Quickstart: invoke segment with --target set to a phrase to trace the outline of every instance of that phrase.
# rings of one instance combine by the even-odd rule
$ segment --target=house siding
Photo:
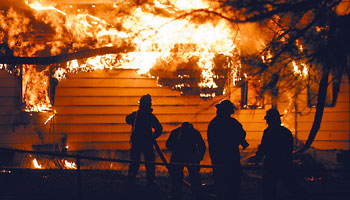
[[[67,144],[70,151],[83,150],[103,150],[126,149],[130,147],[129,140],[131,127],[125,123],[125,116],[138,109],[138,101],[141,96],[148,93],[152,95],[154,113],[163,125],[164,133],[158,140],[161,148],[165,148],[165,142],[171,130],[177,127],[184,121],[189,121],[199,130],[205,140],[207,127],[210,121],[215,115],[215,105],[225,96],[219,96],[210,100],[206,100],[193,96],[182,96],[179,92],[167,87],[158,87],[156,78],[148,78],[138,75],[135,70],[127,70],[101,70],[68,74],[66,79],[61,80],[56,87],[55,100],[53,109],[57,112],[52,121],[44,125],[44,123],[52,113],[39,113],[33,114],[35,125],[25,127],[21,125],[12,130],[14,124],[13,119],[19,114],[20,79],[2,70],[0,74],[1,78],[0,87],[1,94],[0,111],[1,122],[0,126],[2,146],[30,149],[32,144],[49,143],[58,143],[62,137],[67,136]],[[324,111],[323,120],[319,131],[312,146],[321,149],[349,149],[349,117],[350,113],[349,88],[349,82],[345,75],[342,81],[336,106],[331,108],[326,107]],[[290,99],[289,94],[281,95],[281,100],[278,104],[279,111],[285,114],[282,118],[283,124],[290,129],[300,141],[306,141],[314,119],[315,109],[307,107],[307,98],[305,90],[295,99]],[[271,108],[270,97],[265,95],[264,109],[240,109],[233,116],[241,122],[247,133],[247,138],[250,144],[250,148],[255,149],[260,142],[263,131],[266,127],[264,116],[267,109]],[[224,97],[231,99],[235,104],[239,105],[240,99],[240,88],[230,88],[229,95]],[[44,134],[44,139],[39,141],[35,126],[39,126]],[[297,105],[299,114],[295,116],[294,101]]]

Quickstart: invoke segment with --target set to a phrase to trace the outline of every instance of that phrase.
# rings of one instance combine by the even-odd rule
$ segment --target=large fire
[[[214,5],[213,1],[201,0],[155,0],[150,3],[142,3],[130,1],[115,1],[108,9],[108,13],[102,12],[93,4],[82,6],[75,4],[56,4],[48,0],[27,0],[22,9],[9,8],[8,10],[0,12],[0,27],[6,34],[0,32],[0,39],[6,43],[14,56],[25,56],[29,57],[52,56],[84,49],[91,49],[105,47],[116,47],[126,44],[135,47],[133,51],[120,54],[110,54],[66,62],[48,66],[38,66],[26,65],[14,67],[23,75],[23,101],[26,107],[25,111],[44,111],[52,108],[49,91],[50,78],[60,79],[65,78],[65,74],[83,71],[92,71],[98,69],[111,69],[126,68],[137,69],[139,74],[150,76],[158,76],[158,71],[162,70],[181,78],[192,78],[193,74],[186,73],[186,69],[194,71],[198,69],[198,82],[190,84],[183,82],[177,84],[172,88],[195,87],[209,89],[199,95],[203,97],[212,97],[217,94],[211,90],[219,87],[216,81],[224,76],[228,76],[234,86],[238,80],[238,74],[241,64],[239,59],[241,51],[238,44],[250,40],[256,50],[261,48],[262,44],[258,39],[250,38],[227,21],[223,19],[203,19],[203,17],[190,17],[183,14],[195,9],[210,9]],[[214,68],[218,64],[229,70],[228,74],[215,73]],[[177,69],[185,69],[184,73],[177,73]],[[0,68],[5,68],[4,64]]]
[[[8,32],[8,44],[15,56],[45,56],[58,54],[84,48],[95,48],[119,45],[126,42],[131,43],[137,50],[121,55],[111,54],[93,57],[83,60],[71,60],[61,67],[55,67],[55,71],[51,75],[50,66],[39,69],[33,66],[27,65],[22,66],[23,86],[23,101],[26,105],[26,111],[44,111],[50,109],[51,105],[49,94],[49,77],[53,76],[58,80],[65,78],[65,74],[69,72],[88,71],[99,69],[107,69],[128,68],[137,69],[139,74],[151,76],[150,69],[162,62],[172,62],[173,69],[166,70],[174,71],[179,61],[173,60],[174,54],[181,54],[181,63],[186,63],[195,56],[196,63],[201,70],[200,81],[197,86],[201,88],[217,88],[213,71],[215,53],[230,56],[239,53],[233,41],[232,27],[223,20],[219,20],[214,23],[210,21],[196,23],[185,17],[176,19],[176,12],[182,12],[194,9],[208,8],[210,4],[199,0],[187,1],[179,0],[177,1],[154,1],[154,8],[149,5],[139,6],[129,6],[130,2],[122,2],[112,7],[121,12],[124,8],[128,15],[110,17],[103,18],[90,14],[87,9],[80,8],[76,5],[64,6],[60,9],[49,1],[25,1],[26,5],[30,7],[33,16],[21,14],[18,10],[10,8],[7,12],[2,12],[0,16],[3,22],[1,27]],[[40,34],[44,36],[53,37],[47,42],[38,40]],[[214,96],[214,93],[202,94],[202,96]],[[92,9],[97,6],[91,5]],[[48,33],[42,32],[46,29]]]

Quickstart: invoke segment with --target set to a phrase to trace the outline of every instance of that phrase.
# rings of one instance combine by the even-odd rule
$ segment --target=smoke
[[[248,24],[240,25],[239,28],[238,45],[241,52],[242,56],[248,55],[252,55],[256,53],[261,51],[264,47],[269,36],[269,34],[265,31],[262,28],[258,23],[246,23]]]

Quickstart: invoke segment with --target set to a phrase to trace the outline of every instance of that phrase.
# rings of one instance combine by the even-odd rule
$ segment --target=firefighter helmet
[[[233,114],[236,108],[234,104],[230,101],[226,99],[225,99],[220,102],[220,103],[215,105],[215,107],[216,107],[218,111],[223,112],[221,113]]]

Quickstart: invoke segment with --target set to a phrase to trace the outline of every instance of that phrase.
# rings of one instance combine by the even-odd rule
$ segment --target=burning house
[[[273,75],[253,75],[247,71],[241,57],[245,52],[257,52],[264,47],[265,33],[254,24],[250,23],[237,27],[225,19],[216,18],[204,20],[202,16],[191,16],[187,13],[193,9],[209,9],[215,3],[198,0],[188,1],[144,1],[96,0],[92,1],[76,0],[30,0],[15,4],[10,1],[1,2],[0,20],[1,57],[0,72],[0,140],[1,146],[31,150],[49,147],[55,150],[69,149],[67,151],[90,150],[109,150],[129,148],[130,127],[125,123],[125,116],[137,109],[140,96],[147,93],[152,94],[154,111],[163,125],[165,133],[159,138],[161,148],[170,131],[176,127],[183,121],[189,121],[206,137],[206,132],[209,121],[215,116],[215,104],[224,98],[232,100],[240,109],[234,116],[244,125],[251,148],[256,148],[266,125],[263,119],[267,109],[275,106],[285,115],[282,119],[284,125],[291,129],[298,141],[306,141],[313,123],[315,112],[315,83],[310,75],[318,73],[310,70],[309,66],[300,62],[291,62],[288,69],[304,86],[298,85],[291,89],[288,81],[281,81],[279,88],[288,88],[276,98],[272,92],[267,92],[268,84],[277,81]],[[341,80],[337,98],[333,94],[333,84],[329,84],[327,98],[320,129],[312,147],[322,149],[340,149],[349,150],[349,112],[349,78],[344,75]],[[260,71],[263,67],[254,67]],[[296,93],[296,87],[301,88]]]

